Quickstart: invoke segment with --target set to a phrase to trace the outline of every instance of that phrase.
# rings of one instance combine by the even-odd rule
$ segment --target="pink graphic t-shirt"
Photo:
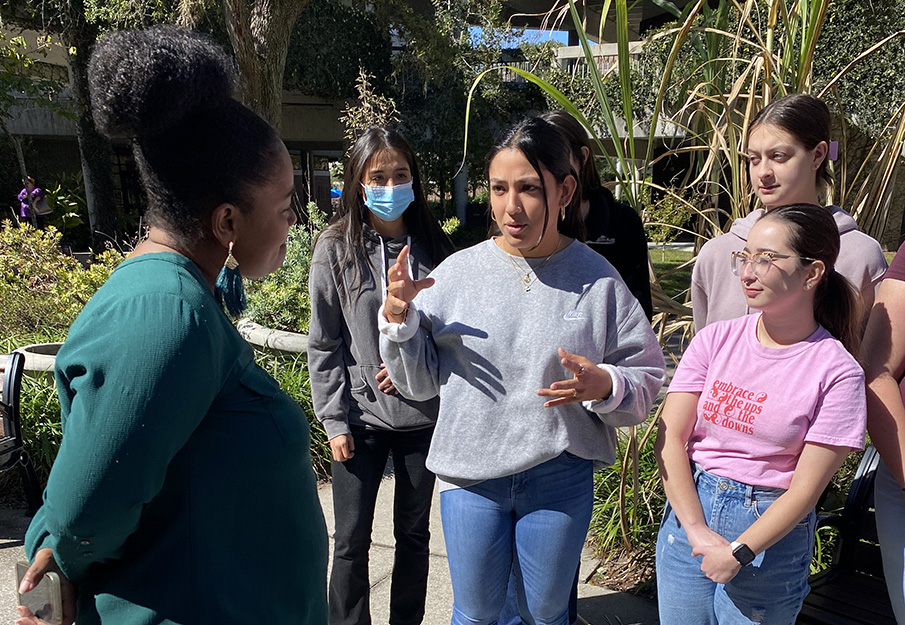
[[[805,340],[789,347],[773,349],[761,345],[755,336],[760,313],[708,325],[697,334],[682,357],[668,391],[700,393],[696,422],[688,444],[690,458],[708,472],[755,486],[788,488],[805,442],[863,449],[866,424],[865,376],[859,364],[831,334],[821,326]]]

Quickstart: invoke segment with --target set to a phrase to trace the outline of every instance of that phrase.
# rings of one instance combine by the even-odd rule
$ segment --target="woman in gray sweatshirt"
[[[329,589],[330,625],[370,624],[369,603],[368,556],[376,496],[390,452],[393,456],[395,475],[394,534],[397,540],[390,599],[390,625],[418,625],[424,616],[429,551],[429,512],[435,477],[424,465],[439,407],[436,393],[412,401],[398,394],[380,359],[375,315],[386,292],[386,270],[406,244],[411,250],[411,272],[421,279],[454,249],[426,205],[413,149],[397,131],[372,127],[354,145],[345,172],[344,191],[338,213],[316,242],[309,277],[311,312],[308,353],[314,411],[323,424],[331,446],[335,521],[335,547]]]
[[[614,462],[616,427],[638,424],[645,419],[665,376],[662,354],[644,312],[609,262],[578,241],[581,215],[565,211],[576,186],[567,143],[553,125],[531,117],[506,132],[488,156],[491,211],[502,235],[450,256],[425,280],[409,275],[405,249],[389,272],[389,293],[379,317],[381,352],[397,390],[416,401],[440,393],[440,412],[427,463],[441,483],[441,510],[454,595],[452,624],[496,622],[504,601],[511,568],[517,579],[519,611],[526,622],[566,623],[568,596],[592,512],[592,467]]]

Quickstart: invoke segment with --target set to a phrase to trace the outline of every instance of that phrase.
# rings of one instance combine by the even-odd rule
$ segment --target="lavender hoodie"
[[[733,275],[730,266],[730,255],[732,251],[743,250],[750,229],[766,211],[758,208],[747,216],[734,221],[729,232],[708,241],[702,248],[693,267],[691,293],[695,327],[697,331],[713,322],[736,318],[756,311],[747,306],[739,278]],[[826,208],[831,211],[840,233],[841,246],[835,269],[845,277],[861,292],[866,312],[873,302],[876,288],[887,267],[879,242],[859,231],[853,218],[839,206],[831,205]]]

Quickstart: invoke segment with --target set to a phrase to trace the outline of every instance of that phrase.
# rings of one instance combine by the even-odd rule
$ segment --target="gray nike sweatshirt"
[[[359,293],[352,267],[343,266],[341,260],[345,244],[337,230],[331,227],[319,237],[313,253],[309,277],[309,290],[311,309],[308,340],[308,365],[315,414],[322,423],[329,439],[350,432],[350,425],[368,428],[410,430],[432,426],[436,420],[439,401],[435,393],[413,401],[397,395],[388,395],[379,390],[376,378],[381,361],[378,349],[378,331],[375,315],[382,304],[384,288],[381,282],[381,264],[392,265],[408,238],[389,239],[381,236],[365,224],[363,232],[370,264],[362,264],[364,284]],[[419,278],[426,277],[430,270],[428,256],[417,240],[413,238],[412,271]]]
[[[576,240],[548,261],[508,256],[491,239],[450,256],[434,270],[435,285],[419,293],[404,324],[388,323],[382,312],[377,316],[381,327],[380,350],[395,385],[407,397],[420,400],[440,393],[440,412],[426,465],[444,482],[440,487],[463,486],[524,471],[566,452],[607,465],[615,460],[615,427],[633,425],[644,421],[665,378],[663,354],[643,310],[609,262]],[[548,408],[536,391],[573,375],[560,364],[558,348],[589,358],[611,374],[614,386],[610,399]],[[526,292],[524,278],[529,266],[535,268],[537,278]]]

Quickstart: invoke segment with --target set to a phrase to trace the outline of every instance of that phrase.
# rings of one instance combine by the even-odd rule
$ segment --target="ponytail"
[[[823,278],[817,286],[814,303],[815,309],[814,313],[817,321],[842,343],[845,348],[853,355],[857,355],[860,344],[862,324],[861,324],[863,304],[860,294],[849,281],[830,265]]]
[[[788,230],[788,244],[800,259],[820,260],[827,269],[816,288],[814,302],[814,318],[825,328],[853,355],[858,354],[862,325],[862,303],[860,294],[849,281],[834,269],[841,245],[838,227],[830,212],[823,207],[809,204],[792,204],[771,209],[762,219],[772,219],[785,224]]]

